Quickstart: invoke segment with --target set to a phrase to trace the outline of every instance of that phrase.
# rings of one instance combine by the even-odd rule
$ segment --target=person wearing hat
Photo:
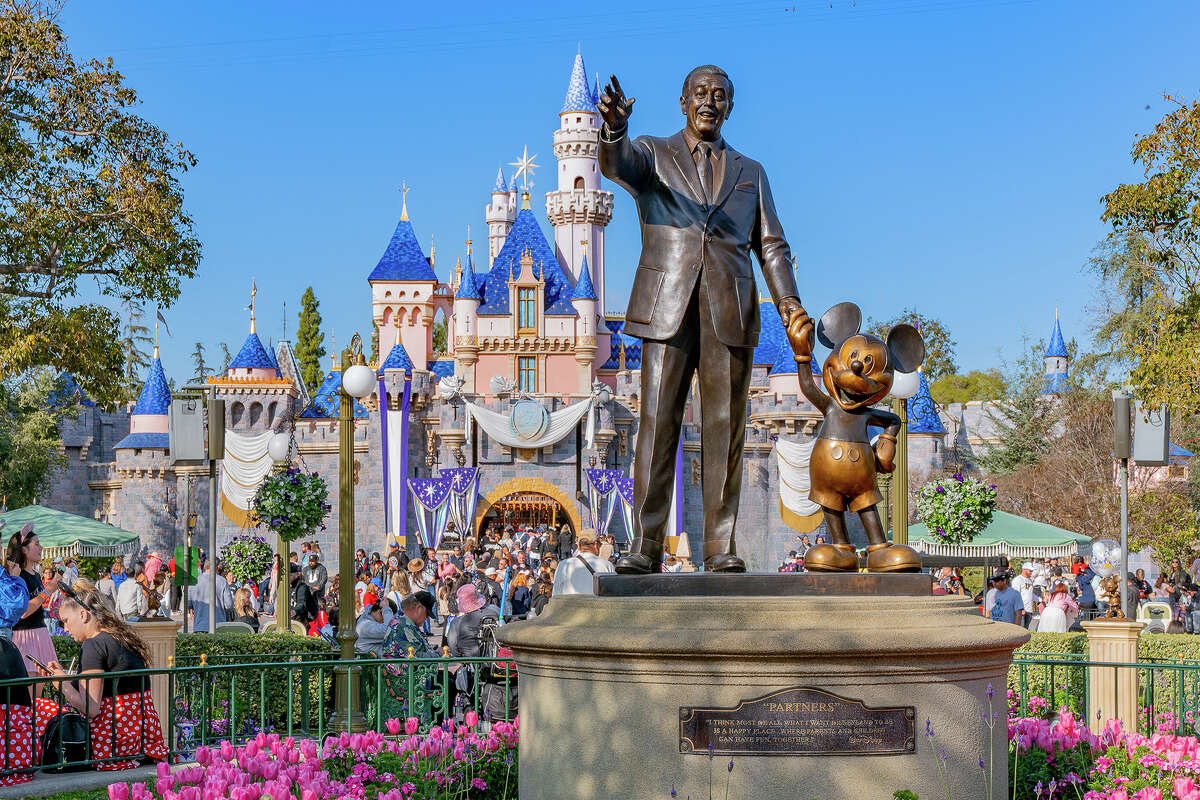
[[[596,574],[614,573],[615,569],[612,563],[599,557],[597,540],[594,529],[586,529],[577,539],[578,554],[561,560],[555,571],[553,595],[572,594],[594,595],[593,579]]]
[[[409,574],[409,580],[411,588],[415,591],[426,589],[430,584],[430,580],[428,575],[425,570],[425,561],[420,557],[416,557],[409,561],[406,568]]]
[[[1029,627],[1034,611],[1034,590],[1036,583],[1034,576],[1035,570],[1039,569],[1039,565],[1029,561],[1022,563],[1020,573],[1011,580],[1011,588],[1021,595],[1023,606],[1022,625]]]
[[[423,631],[423,627],[432,614],[434,603],[433,597],[427,590],[404,596],[400,605],[401,612],[385,637],[382,647],[384,658],[407,658],[411,649],[413,658],[436,658],[438,654],[430,645]]]
[[[481,655],[479,636],[482,620],[489,617],[498,618],[500,612],[497,606],[489,603],[473,583],[464,583],[456,591],[458,614],[451,623],[446,633],[447,643],[452,656],[461,657],[477,657]]]
[[[1022,625],[1022,618],[1025,614],[1023,601],[1020,593],[1009,586],[1009,576],[1007,571],[994,576],[992,580],[995,593],[991,605],[989,617],[994,621],[1005,622]]]

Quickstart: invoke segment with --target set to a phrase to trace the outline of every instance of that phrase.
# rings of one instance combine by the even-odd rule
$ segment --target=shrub
[[[931,537],[940,542],[951,544],[965,544],[972,540],[990,524],[994,513],[997,492],[995,485],[985,484],[977,478],[966,478],[960,473],[955,473],[951,478],[932,481],[921,488],[918,494],[917,507],[917,519],[926,526]]]
[[[253,501],[254,512],[259,523],[274,531],[286,542],[313,535],[318,528],[325,529],[324,521],[332,508],[327,502],[328,490],[325,481],[316,472],[305,473],[296,468],[289,468],[285,472],[272,475],[259,486]]]
[[[1018,648],[1014,654],[1014,662],[1008,673],[1009,707],[1020,711],[1037,714],[1056,711],[1064,705],[1081,715],[1086,709],[1086,668],[1070,662],[1085,660],[1088,652],[1088,641],[1085,633],[1035,633],[1031,634],[1030,641]],[[1065,662],[1061,665],[1041,663],[1036,664],[1022,663],[1021,654],[1035,658]]]

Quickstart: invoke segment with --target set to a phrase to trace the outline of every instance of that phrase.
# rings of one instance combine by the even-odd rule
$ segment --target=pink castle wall
[[[548,355],[546,361],[545,392],[551,394],[579,394],[578,363],[573,355]]]

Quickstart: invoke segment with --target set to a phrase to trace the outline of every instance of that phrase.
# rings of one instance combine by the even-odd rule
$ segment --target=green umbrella
[[[4,522],[7,535],[17,532],[27,523],[32,523],[43,549],[43,557],[113,557],[136,552],[140,547],[138,535],[114,526],[88,518],[38,505],[31,505],[19,509],[6,511],[0,517]]]

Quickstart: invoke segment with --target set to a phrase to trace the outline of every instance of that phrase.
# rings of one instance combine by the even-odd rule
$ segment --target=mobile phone
[[[50,670],[48,666],[33,656],[28,654],[24,657],[33,663],[47,674],[50,674]]]

